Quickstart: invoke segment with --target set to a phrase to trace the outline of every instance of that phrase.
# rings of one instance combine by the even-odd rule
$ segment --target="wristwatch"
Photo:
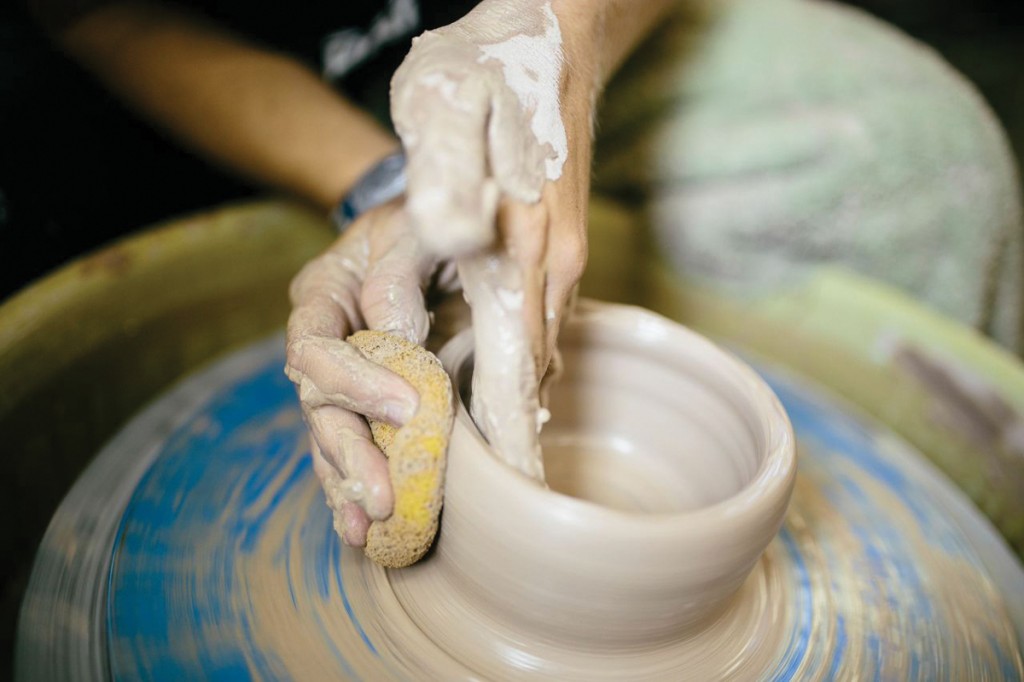
[[[404,152],[399,151],[384,158],[361,177],[331,212],[331,218],[339,233],[344,232],[360,215],[373,208],[389,201],[402,194],[406,188],[405,164],[406,160]]]

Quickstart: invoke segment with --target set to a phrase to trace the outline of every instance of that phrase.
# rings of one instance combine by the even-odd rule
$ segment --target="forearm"
[[[554,11],[561,21],[566,55],[570,68],[578,67],[583,63],[591,64],[597,87],[602,88],[630,54],[679,0],[553,0],[552,5]]]
[[[565,65],[562,83],[562,109],[567,118],[581,120],[586,117],[588,134],[592,132],[597,100],[605,86],[624,61],[652,30],[674,4],[672,0],[553,0],[552,7],[561,24]]]
[[[392,136],[362,111],[345,101],[298,61],[250,45],[174,8],[140,0],[106,5],[88,14],[56,36],[61,45],[129,104],[209,158],[251,178],[287,190],[326,207],[333,205],[364,171],[398,145]]]
[[[573,106],[577,100],[590,104],[621,64],[673,5],[673,0],[484,0],[452,27],[469,41],[483,44],[509,40],[509,32],[534,35],[546,32],[545,12],[551,11],[557,19],[558,45],[562,60],[562,103]]]

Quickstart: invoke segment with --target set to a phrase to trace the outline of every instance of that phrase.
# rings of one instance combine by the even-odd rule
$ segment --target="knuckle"
[[[556,276],[570,288],[576,284],[582,277],[585,270],[588,258],[588,251],[586,239],[575,235],[570,239],[562,240],[558,245],[554,260],[556,265],[553,269]]]
[[[503,216],[503,229],[506,239],[516,258],[521,264],[528,266],[537,266],[542,264],[549,249],[548,243],[550,227],[547,212],[540,206],[522,206],[516,205],[512,208],[507,208]]]
[[[300,379],[292,373],[301,374],[303,368],[305,364],[304,361],[306,346],[306,340],[303,336],[296,338],[289,338],[286,344],[286,372],[294,383]]]
[[[294,276],[290,282],[288,291],[290,300],[293,306],[299,304],[305,296],[304,295],[309,279],[312,277],[314,272],[318,269],[322,256],[319,256],[305,264],[299,272]]]
[[[324,405],[327,403],[323,394],[312,379],[307,375],[302,374],[298,376],[297,382],[299,398],[304,410],[308,412]]]
[[[308,366],[310,356],[320,351],[318,338],[308,333],[303,325],[294,325],[286,342],[286,360],[288,364],[300,369]]]

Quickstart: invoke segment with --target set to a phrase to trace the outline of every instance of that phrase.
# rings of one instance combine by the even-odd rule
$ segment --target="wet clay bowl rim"
[[[655,532],[667,526],[699,529],[710,518],[739,523],[765,511],[760,505],[770,503],[772,509],[782,506],[779,523],[790,498],[796,474],[795,440],[789,419],[777,397],[756,372],[736,357],[702,336],[664,317],[637,306],[581,300],[574,314],[575,324],[597,324],[617,327],[621,346],[629,345],[664,356],[658,345],[682,336],[694,346],[687,351],[727,363],[728,369],[763,406],[762,421],[768,436],[764,455],[753,478],[727,498],[697,509],[677,512],[637,512],[616,510],[600,504],[551,490],[503,463],[494,455],[487,461],[510,486],[518,486],[528,499],[590,518],[595,522],[619,525],[623,530],[636,533]],[[452,378],[457,390],[460,381],[465,382],[463,363],[472,355],[472,334],[467,329],[451,339],[439,353],[439,357]],[[463,429],[482,448],[490,452],[490,447],[471,417],[460,392],[455,390],[456,428]],[[571,325],[563,333],[562,340],[575,341],[579,333]]]
[[[756,471],[741,488],[724,499],[698,509],[673,513],[643,513],[620,511],[558,493],[511,469],[494,455],[473,422],[459,395],[449,457],[445,507],[432,570],[442,573],[455,599],[461,599],[483,622],[502,623],[512,639],[525,633],[538,640],[579,649],[648,647],[677,639],[687,630],[714,616],[740,587],[783,522],[796,476],[795,442],[790,422],[776,396],[753,370],[706,339],[658,315],[637,307],[582,301],[562,334],[563,351],[593,342],[616,352],[639,353],[673,371],[694,372],[698,366],[746,418],[761,454]],[[463,332],[452,339],[438,354],[457,387],[465,382],[472,355],[472,333]]]

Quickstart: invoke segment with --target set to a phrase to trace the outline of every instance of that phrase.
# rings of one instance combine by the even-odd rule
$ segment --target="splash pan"
[[[523,631],[516,621],[493,622],[484,611],[439,610],[428,605],[472,601],[456,574],[429,568],[444,561],[446,540],[420,568],[389,574],[339,543],[309,462],[305,431],[292,387],[283,375],[282,340],[274,336],[191,378],[146,409],[104,449],[63,503],[43,542],[23,609],[18,646],[18,674],[23,680],[220,679],[679,679],[684,671],[709,679],[1023,679],[1020,646],[1006,603],[1024,584],[1024,573],[966,499],[918,453],[822,391],[768,367],[756,367],[787,411],[796,435],[799,469],[782,528],[729,595],[694,622],[677,623],[655,637],[587,652],[582,642]],[[629,509],[632,493],[594,506],[650,519],[699,515],[739,495],[754,479],[741,477],[738,487],[681,505],[688,508]],[[445,634],[473,630],[479,646],[468,652]],[[631,549],[609,543],[608,562]]]

